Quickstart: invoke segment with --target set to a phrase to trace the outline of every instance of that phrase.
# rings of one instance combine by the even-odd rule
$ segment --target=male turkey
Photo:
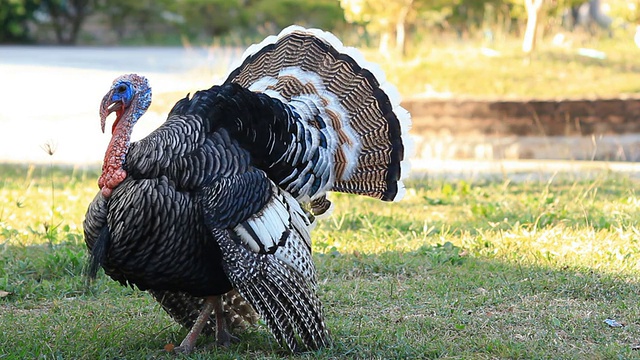
[[[316,288],[316,272],[311,256],[310,230],[317,215],[325,213],[331,205],[325,194],[329,191],[366,195],[387,201],[399,200],[405,191],[401,180],[406,174],[409,115],[399,104],[399,96],[377,67],[363,59],[356,49],[345,47],[331,33],[293,26],[247,49],[240,64],[222,85],[200,91],[177,102],[164,124],[140,141],[130,142],[131,129],[151,104],[151,89],[146,78],[133,74],[119,76],[101,102],[100,114],[103,132],[108,114],[116,112],[111,139],[104,160],[98,193],[89,206],[84,223],[85,240],[91,254],[90,276],[94,276],[100,266],[112,279],[149,291],[175,320],[192,330],[176,350],[190,352],[200,332],[215,333],[217,345],[227,346],[234,338],[228,327],[255,320],[254,308],[277,340],[293,351],[317,349],[331,344]]]

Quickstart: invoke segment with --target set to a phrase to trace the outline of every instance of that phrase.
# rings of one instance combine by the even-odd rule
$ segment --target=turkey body
[[[177,102],[164,124],[140,141],[130,142],[131,129],[151,103],[151,90],[146,79],[136,74],[116,78],[101,107],[102,128],[109,113],[117,113],[99,182],[101,190],[90,204],[84,222],[85,240],[91,255],[90,276],[101,266],[107,275],[121,283],[149,291],[178,323],[191,329],[180,348],[191,351],[200,332],[215,333],[218,344],[229,345],[231,337],[226,328],[239,318],[255,322],[256,311],[277,340],[293,351],[323,348],[331,343],[317,291],[316,271],[311,256],[311,231],[316,217],[331,208],[326,192],[338,191],[375,197],[386,201],[399,200],[404,190],[401,179],[406,175],[409,116],[401,107],[392,87],[352,49],[346,48],[329,33],[293,27],[247,50],[242,62],[222,85],[202,90]]]
[[[229,137],[226,129],[213,129],[210,121],[204,121],[206,114],[204,110],[202,114],[172,114],[164,125],[145,139],[132,144],[124,165],[129,175],[113,192],[108,200],[99,193],[90,205],[85,222],[88,244],[91,250],[102,231],[108,231],[109,245],[103,264],[106,273],[123,284],[134,284],[143,290],[149,289],[179,291],[187,291],[194,296],[217,295],[227,293],[232,287],[222,268],[221,251],[205,221],[205,212],[216,212],[217,223],[209,222],[220,231],[235,226],[266,203],[270,190],[266,176],[257,170],[250,171],[249,154]],[[221,188],[223,179],[234,179],[236,186],[252,185],[256,188],[229,188],[223,190],[240,192],[239,197],[228,197]],[[215,91],[201,93],[192,100],[184,100],[185,106],[198,105],[204,97],[216,96]],[[236,209],[215,208],[226,206],[242,207],[234,214],[229,214]],[[179,156],[181,161],[175,161],[174,156]]]
[[[177,190],[167,177],[156,179],[134,180],[129,178],[117,188],[109,202],[98,199],[92,203],[92,207],[104,207],[104,211],[112,216],[104,221],[97,231],[109,231],[110,242],[103,266],[107,275],[123,284],[134,284],[142,290],[152,289],[176,291],[187,290],[195,296],[217,295],[226,293],[232,288],[222,269],[220,249],[204,224],[202,207],[199,203],[197,191]],[[133,206],[121,200],[128,198],[136,198]],[[87,233],[93,231],[90,224],[86,224]],[[172,214],[170,219],[165,219],[166,211]]]

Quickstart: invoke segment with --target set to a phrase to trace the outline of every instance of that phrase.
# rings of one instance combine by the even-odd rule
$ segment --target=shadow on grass
[[[570,268],[557,263],[545,266],[471,255],[461,248],[446,242],[435,246],[425,245],[414,251],[406,252],[389,251],[378,254],[332,252],[315,256],[319,274],[319,289],[335,344],[333,348],[299,356],[307,358],[589,358],[595,359],[630,358],[639,355],[631,349],[640,341],[640,305],[637,300],[640,288],[636,277],[584,268]],[[0,288],[12,293],[0,299],[0,326],[4,335],[0,338],[0,358],[18,358],[24,355],[42,358],[173,358],[161,349],[168,343],[178,343],[187,332],[173,322],[146,293],[120,286],[103,275],[88,289],[72,258],[82,249],[79,245],[68,244],[49,253],[37,247],[17,247],[5,245],[2,249]],[[228,349],[211,348],[212,338],[201,339],[198,351],[188,358],[288,357],[263,326],[240,335],[242,341]],[[52,257],[69,258],[64,265],[49,268],[46,276],[37,270]],[[603,323],[608,317],[626,326],[614,328]],[[34,267],[19,265],[30,260]]]
[[[588,269],[576,269],[499,261],[495,259],[467,257],[461,249],[446,244],[433,247],[426,247],[408,253],[390,252],[374,255],[343,255],[320,257],[318,262],[325,301],[338,343],[335,355],[346,355],[353,352],[362,358],[384,358],[393,354],[399,358],[440,357],[463,358],[628,358],[636,354],[631,350],[640,339],[639,319],[640,311],[636,301],[640,288],[636,279],[617,274],[609,274]],[[611,328],[602,322],[609,317],[627,325],[623,328]]]

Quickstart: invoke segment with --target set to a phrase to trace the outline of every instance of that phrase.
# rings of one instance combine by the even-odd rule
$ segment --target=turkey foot
[[[216,345],[222,347],[228,347],[232,344],[241,342],[239,338],[233,335],[227,330],[225,329],[226,330],[216,333]]]
[[[174,348],[174,352],[179,353],[188,354],[193,351],[197,339],[209,318],[209,316],[214,309],[218,307],[217,304],[220,304],[219,306],[221,309],[221,296],[208,296],[205,300],[203,307],[196,321],[187,335],[178,347]],[[218,316],[218,311],[216,311],[216,319]]]
[[[216,319],[216,343],[218,346],[227,347],[231,345],[231,343],[239,342],[240,340],[229,332],[227,321],[224,310],[223,305],[222,296],[216,296],[214,300],[214,311]]]

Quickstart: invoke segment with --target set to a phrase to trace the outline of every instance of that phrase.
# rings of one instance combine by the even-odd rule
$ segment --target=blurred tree
[[[538,35],[538,26],[543,15],[551,19],[562,17],[564,12],[571,11],[572,7],[580,5],[588,0],[553,0],[549,1],[539,0],[506,0],[511,5],[511,14],[515,19],[526,21],[526,25],[523,38],[522,49],[525,54],[530,54],[534,51]]]
[[[97,0],[41,0],[42,4],[42,8],[48,16],[55,33],[58,44],[75,44],[79,33],[83,24],[86,19],[96,8]]]
[[[489,17],[493,16],[492,22],[497,22],[499,17],[510,19],[510,9],[508,3],[503,0],[491,0],[487,1],[469,0],[456,0],[444,4],[440,7],[440,11],[448,13],[446,19],[447,25],[452,26],[458,33],[460,37],[472,31],[480,31],[486,26],[489,21]],[[501,26],[504,26],[505,20],[503,18]]]
[[[474,0],[339,0],[344,10],[345,17],[348,22],[364,25],[368,32],[378,35],[380,39],[380,51],[387,52],[393,34],[395,37],[395,50],[399,53],[406,54],[406,42],[408,30],[418,28],[432,28],[436,26],[445,29],[455,29],[460,35],[479,28],[483,25],[487,9],[493,10],[498,9],[501,17],[509,17],[509,0],[490,0],[486,1]]]
[[[534,49],[536,40],[539,14],[542,8],[543,0],[524,0],[527,17],[527,23],[525,31],[523,40],[522,49],[526,54],[530,54]]]
[[[0,43],[4,43],[25,42],[29,40],[29,33],[27,25],[27,22],[33,18],[35,10],[39,7],[39,0],[0,0]]]
[[[181,30],[190,37],[192,37],[203,34],[209,37],[224,34],[237,27],[243,27],[246,23],[245,17],[246,13],[244,8],[246,1],[242,0],[177,0],[173,5],[172,10],[184,19],[181,25]]]
[[[281,29],[292,24],[296,24],[307,27],[315,27],[328,30],[335,29],[344,23],[343,12],[338,1],[334,0],[258,0],[250,2],[250,6],[248,9],[248,15],[251,19],[251,24],[269,24],[278,29],[268,29],[273,30]]]
[[[399,54],[404,54],[406,50],[406,28],[410,19],[415,17],[416,8],[417,2],[423,1],[409,0],[340,0],[340,4],[344,10],[345,19],[349,22],[364,25],[368,32],[380,35],[380,41],[379,50],[383,53],[387,53],[391,36],[395,33],[395,49]],[[433,8],[438,5],[443,1],[438,0],[429,2]]]
[[[169,10],[182,17],[181,30],[188,38],[195,38],[199,36],[211,37],[216,36],[223,36],[233,32],[237,34],[252,35],[276,32],[289,25],[294,24],[310,27],[318,27],[326,29],[333,29],[344,22],[342,11],[339,4],[336,0],[177,0],[171,6]]]
[[[99,12],[105,16],[110,27],[115,33],[118,42],[122,42],[127,35],[127,31],[134,26],[136,33],[148,40],[148,38],[153,29],[150,29],[150,25],[162,22],[171,22],[163,18],[173,10],[172,6],[175,2],[171,0],[139,0],[135,1],[125,0],[109,0],[108,2],[100,3]]]

